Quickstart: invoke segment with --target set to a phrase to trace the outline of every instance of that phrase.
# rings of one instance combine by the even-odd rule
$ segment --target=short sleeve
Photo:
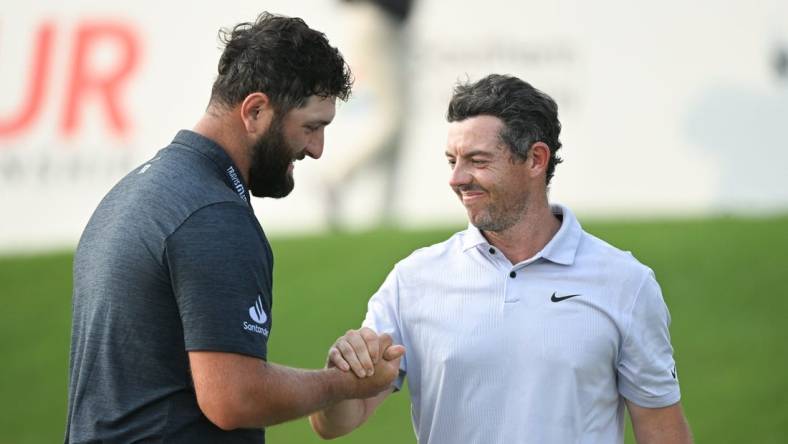
[[[370,328],[379,334],[387,333],[391,336],[394,344],[403,345],[402,334],[400,327],[399,312],[398,306],[400,286],[399,286],[397,270],[395,267],[389,274],[377,292],[373,295],[368,304],[368,310],[362,326]],[[397,390],[401,389],[404,382],[404,378],[407,371],[407,350],[400,362],[400,374],[394,383]]]
[[[653,408],[665,407],[674,404],[680,400],[680,392],[669,332],[670,315],[664,302],[660,288],[654,277],[653,273],[649,271],[637,294],[633,306],[629,326],[625,334],[618,364],[618,385],[620,394],[640,407]]]
[[[195,212],[166,240],[165,256],[183,328],[186,351],[217,351],[243,354],[266,359],[267,342],[271,326],[271,284],[272,256],[267,242],[249,210],[238,204],[229,202],[210,205]]]

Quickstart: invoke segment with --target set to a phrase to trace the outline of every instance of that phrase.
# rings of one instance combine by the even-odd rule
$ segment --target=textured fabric
[[[272,255],[269,244],[248,203],[249,196],[229,157],[217,144],[195,133],[181,130],[171,145],[160,151],[152,160],[131,172],[112,189],[96,209],[81,238],[74,261],[73,312],[66,442],[126,442],[207,443],[264,442],[263,430],[239,430],[226,433],[212,424],[198,408],[189,368],[187,351],[206,350],[240,353],[265,359],[268,335],[271,327]]]
[[[487,444],[564,443],[623,443],[624,397],[643,407],[663,407],[679,402],[680,395],[668,330],[670,318],[652,271],[625,253],[584,232],[570,210],[556,205],[552,210],[563,220],[560,230],[539,254],[513,266],[473,225],[442,243],[418,250],[396,265],[378,292],[371,298],[364,324],[380,333],[387,332],[408,351],[401,367],[407,378],[412,399],[412,420],[420,444],[482,443]]]

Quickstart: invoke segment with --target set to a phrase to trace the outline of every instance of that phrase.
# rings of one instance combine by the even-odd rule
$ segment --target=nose
[[[472,180],[472,176],[463,165],[459,159],[452,168],[449,180],[449,184],[452,188],[456,188],[461,186],[470,184]]]
[[[322,156],[324,145],[324,131],[322,127],[321,129],[317,130],[309,140],[305,151],[308,156],[314,159],[318,159]]]

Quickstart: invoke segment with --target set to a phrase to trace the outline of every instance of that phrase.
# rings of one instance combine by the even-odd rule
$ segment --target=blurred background
[[[673,317],[672,331],[686,411],[698,442],[786,442],[788,438],[788,329],[783,325],[788,306],[784,280],[788,262],[788,8],[785,1],[597,1],[557,0],[552,2],[491,0],[466,4],[444,0],[352,2],[320,0],[216,3],[184,2],[104,2],[73,0],[5,3],[0,14],[0,342],[0,443],[62,442],[65,414],[71,280],[71,253],[95,205],[118,179],[168,144],[178,129],[192,127],[206,107],[220,52],[217,29],[252,20],[263,10],[301,17],[312,27],[323,31],[348,59],[356,78],[353,98],[339,106],[335,122],[327,129],[325,157],[297,165],[295,191],[285,200],[254,200],[256,212],[272,241],[277,256],[275,328],[270,339],[272,361],[316,369],[336,336],[361,323],[368,299],[396,261],[418,247],[442,240],[466,224],[463,210],[446,184],[449,170],[443,155],[446,131],[445,111],[454,83],[495,72],[516,75],[554,97],[559,104],[564,158],[551,187],[551,199],[572,206],[589,231],[634,254],[656,271]],[[406,394],[394,396],[360,432],[338,442],[414,442]],[[317,443],[302,420],[269,429],[270,443]]]

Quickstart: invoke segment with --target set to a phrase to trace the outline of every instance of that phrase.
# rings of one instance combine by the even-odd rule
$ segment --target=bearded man
[[[347,399],[372,397],[389,386],[397,374],[402,347],[390,347],[373,378],[360,378],[336,369],[306,371],[267,363],[267,341],[272,325],[272,250],[250,206],[250,196],[281,198],[293,190],[293,163],[308,156],[317,160],[323,152],[324,129],[334,118],[336,98],[345,100],[350,93],[350,73],[343,58],[322,33],[309,28],[302,20],[264,13],[253,23],[242,23],[221,34],[225,45],[207,110],[192,131],[179,131],[172,143],[120,181],[98,205],[81,238],[74,259],[73,312],[66,442],[264,443],[264,427],[302,416]]]

